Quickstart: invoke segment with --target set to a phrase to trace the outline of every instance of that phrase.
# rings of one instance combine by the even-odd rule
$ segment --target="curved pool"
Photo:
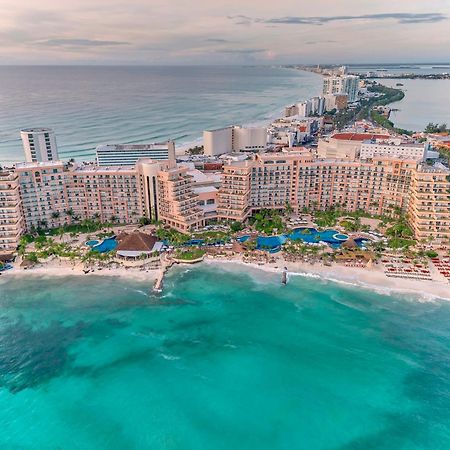
[[[265,236],[261,236],[257,237],[257,244],[256,248],[271,251],[278,249],[289,239],[294,240],[292,241],[301,240],[307,243],[316,243],[323,242],[334,248],[338,248],[343,243],[349,239],[349,236],[332,229],[328,229],[323,231],[319,231],[314,228],[296,228],[292,233],[287,235]],[[362,238],[356,238],[355,241],[360,248],[368,241]],[[251,237],[246,235],[236,238],[241,243],[246,241]]]
[[[100,253],[106,253],[116,249],[117,245],[118,245],[117,241],[115,237],[114,237],[103,240],[100,244],[98,244],[92,247],[92,251],[94,251]]]
[[[257,244],[256,248],[259,249],[273,249],[279,247],[285,243],[288,238],[286,235],[278,235],[280,236],[258,237],[257,240]]]
[[[290,239],[295,240],[302,240],[308,243],[317,243],[322,241],[328,244],[333,247],[338,246],[347,240],[348,236],[340,233],[336,230],[331,229],[320,231],[314,228],[299,228],[294,230],[289,236]]]
[[[97,240],[90,240],[86,242],[85,245],[90,246],[88,247],[93,247],[99,244],[99,241]]]

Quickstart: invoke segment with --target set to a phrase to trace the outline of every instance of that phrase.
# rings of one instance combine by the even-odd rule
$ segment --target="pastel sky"
[[[236,64],[380,62],[450,62],[450,0],[220,0],[0,0],[0,64]]]

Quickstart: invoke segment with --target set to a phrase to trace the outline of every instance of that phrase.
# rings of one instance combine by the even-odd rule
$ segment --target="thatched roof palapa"
[[[117,247],[117,251],[149,252],[151,252],[154,246],[158,239],[156,237],[137,231],[130,234],[122,233],[122,235],[118,237],[119,243]]]

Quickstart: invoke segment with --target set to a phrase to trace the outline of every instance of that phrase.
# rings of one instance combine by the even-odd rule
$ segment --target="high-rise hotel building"
[[[25,229],[22,207],[22,201],[20,193],[18,174],[12,171],[0,169],[0,253],[11,253],[15,251],[19,242],[19,238],[23,233]]]
[[[20,131],[26,162],[39,162],[56,161],[59,159],[58,154],[56,140],[53,130],[46,128],[27,128]]]
[[[288,202],[296,212],[305,208],[322,210],[339,205],[344,209],[350,211],[363,210],[372,214],[385,215],[392,215],[396,206],[405,212],[417,238],[431,237],[435,243],[448,243],[450,238],[450,172],[443,166],[439,168],[428,166],[415,159],[405,159],[379,156],[369,160],[317,160],[308,152],[281,152],[257,155],[250,161],[237,162],[224,167],[222,184],[218,196],[218,218],[243,221],[255,211],[262,209],[283,209]]]
[[[17,247],[20,235],[35,228],[55,227],[89,218],[100,220],[104,222],[137,223],[141,217],[159,220],[182,232],[203,226],[208,219],[220,219],[244,221],[255,211],[266,208],[282,210],[288,203],[296,212],[305,208],[322,210],[339,205],[347,211],[363,210],[376,215],[391,215],[397,207],[405,212],[417,239],[431,239],[434,244],[448,244],[450,237],[450,171],[440,164],[428,165],[413,157],[403,158],[381,155],[366,159],[318,159],[306,149],[295,151],[270,152],[254,155],[251,159],[224,165],[220,190],[214,193],[218,203],[217,209],[206,214],[194,179],[188,168],[167,162],[141,158],[135,166],[114,166],[104,167],[93,164],[76,165],[56,161],[20,163],[13,169],[0,171],[0,252],[11,252]]]

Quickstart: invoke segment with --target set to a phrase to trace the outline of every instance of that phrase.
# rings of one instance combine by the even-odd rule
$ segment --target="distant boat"
[[[396,86],[404,86],[404,84],[400,83],[396,83]]]

